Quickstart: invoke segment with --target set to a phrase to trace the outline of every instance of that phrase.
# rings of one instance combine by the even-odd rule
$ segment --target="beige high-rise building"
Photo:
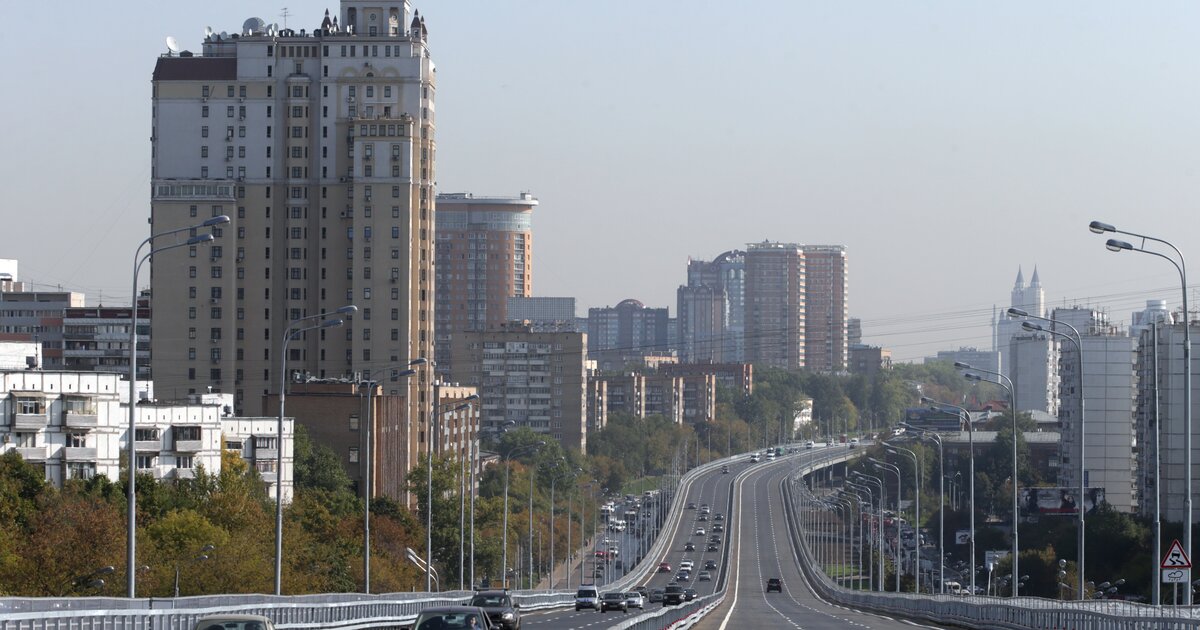
[[[848,367],[848,345],[847,266],[846,247],[841,245],[804,245],[805,287],[805,365],[809,370],[825,372],[845,372]]]
[[[237,413],[260,411],[264,395],[278,393],[282,378],[382,375],[392,366],[433,354],[435,125],[435,72],[424,23],[407,0],[342,0],[337,15],[292,16],[290,29],[250,18],[239,27],[205,37],[200,53],[180,52],[159,57],[153,74],[152,167],[152,232],[157,233],[194,225],[222,213],[231,217],[212,244],[165,253],[155,258],[151,283],[154,318],[153,352],[158,393],[169,399],[207,390],[234,393]],[[426,435],[423,422],[429,415],[431,369],[422,366],[414,377],[386,382],[384,393],[405,395],[414,435]],[[286,358],[281,357],[284,330],[292,320],[332,312],[349,303],[359,306],[343,327],[308,332],[289,343]],[[422,446],[410,440],[411,456]]]
[[[507,305],[509,297],[530,297],[532,293],[532,215],[539,201],[526,191],[515,197],[478,196],[468,193],[438,194],[436,259],[437,279],[436,320],[436,355],[440,374],[451,373],[451,338],[455,333],[494,330],[507,320]]]

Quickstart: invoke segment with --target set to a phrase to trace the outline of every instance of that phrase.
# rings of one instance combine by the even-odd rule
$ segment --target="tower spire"
[[[1017,275],[1014,286],[1014,289],[1023,289],[1025,285],[1023,273],[1021,266],[1019,266]]]
[[[1031,279],[1030,288],[1040,288],[1041,287],[1037,266],[1035,266]]]

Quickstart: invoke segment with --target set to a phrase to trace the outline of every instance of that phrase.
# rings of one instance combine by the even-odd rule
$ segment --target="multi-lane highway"
[[[730,587],[724,602],[696,626],[704,629],[768,628],[799,628],[874,629],[913,628],[913,623],[849,610],[817,600],[801,574],[785,514],[781,483],[804,461],[829,455],[838,446],[803,451],[772,462],[751,464],[746,461],[731,465],[729,474],[716,470],[701,476],[678,501],[710,505],[712,514],[707,521],[697,521],[700,510],[684,510],[680,521],[668,524],[662,535],[670,537],[668,549],[662,556],[645,560],[655,566],[662,561],[670,563],[672,572],[652,573],[640,582],[650,588],[662,588],[674,578],[680,560],[691,559],[696,565],[690,581],[681,584],[696,589],[701,597],[716,591],[724,578]],[[526,615],[522,626],[538,630],[600,628],[613,627],[626,618],[623,614],[571,610]],[[721,522],[725,528],[716,551],[706,551],[713,524]],[[707,560],[717,561],[712,581],[694,581]],[[778,576],[783,582],[783,593],[765,593],[766,579]],[[683,551],[687,541],[696,544],[696,551]],[[698,527],[706,529],[703,537],[694,534]],[[724,516],[723,521],[714,521],[716,513]],[[649,610],[660,605],[647,603]]]

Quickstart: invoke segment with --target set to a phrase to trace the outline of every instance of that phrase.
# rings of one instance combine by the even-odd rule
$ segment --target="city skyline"
[[[1198,161],[1185,152],[1200,131],[1184,114],[1200,102],[1186,27],[1200,9],[1180,3],[1132,13],[1115,3],[1045,7],[1031,3],[981,8],[938,3],[923,7],[742,5],[739,13],[640,6],[635,20],[599,6],[515,2],[496,7],[480,2],[422,6],[439,71],[439,192],[536,193],[542,205],[535,220],[534,296],[576,296],[578,312],[631,298],[675,312],[674,291],[685,281],[687,256],[706,259],[760,240],[844,244],[853,260],[850,315],[862,319],[864,342],[891,348],[895,362],[918,360],[940,349],[990,345],[992,306],[1003,308],[1017,266],[1040,269],[1050,306],[1081,304],[1106,309],[1120,325],[1154,297],[1179,307],[1173,270],[1149,259],[1108,253],[1086,226],[1092,218],[1168,239],[1197,227],[1180,192],[1193,187]],[[204,26],[235,31],[252,14],[282,24],[278,9],[227,2],[165,7],[146,2],[119,7],[80,6],[66,23],[50,7],[28,6],[33,23],[55,23],[62,37],[27,64],[6,69],[4,78],[44,98],[10,99],[0,106],[15,147],[0,163],[12,179],[9,220],[0,257],[20,259],[23,281],[87,293],[88,305],[129,303],[126,269],[149,216],[150,74],[166,34],[198,52]],[[288,26],[312,30],[334,2],[291,5]],[[37,29],[17,29],[0,46],[12,58],[34,48]],[[100,55],[90,54],[100,33],[117,34]],[[61,81],[54,65],[74,68],[72,82]],[[594,264],[598,258],[616,262],[620,270]]]

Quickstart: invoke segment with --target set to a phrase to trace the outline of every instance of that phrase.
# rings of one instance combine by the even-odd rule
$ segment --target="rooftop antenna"
[[[210,39],[212,36],[214,32],[211,26],[206,26],[204,32],[206,39]]]
[[[166,36],[166,44],[168,51],[172,54],[179,52],[180,49],[176,39],[174,36]]]
[[[223,41],[229,39],[229,34],[225,31],[221,31],[219,35],[219,39]]]
[[[288,28],[287,27],[287,19],[291,14],[287,7],[283,7],[280,14],[284,21],[284,29]]]

